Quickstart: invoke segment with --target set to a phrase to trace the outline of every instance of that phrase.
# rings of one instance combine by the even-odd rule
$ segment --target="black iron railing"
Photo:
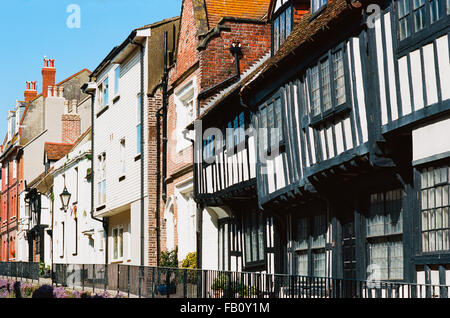
[[[448,298],[450,286],[425,284],[414,284],[401,282],[367,281],[285,275],[242,272],[169,268],[136,266],[115,264],[106,265],[80,264],[53,264],[52,271],[52,283],[56,285],[95,292],[106,291],[120,293],[130,297],[161,298],[298,298]],[[0,276],[35,279],[39,279],[39,263],[0,263]]]

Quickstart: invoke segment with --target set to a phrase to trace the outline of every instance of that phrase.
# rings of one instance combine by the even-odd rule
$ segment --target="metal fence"
[[[423,284],[415,284],[400,282],[385,282],[350,280],[273,274],[187,269],[136,266],[115,264],[105,265],[95,265],[53,264],[52,283],[56,285],[95,292],[109,291],[131,297],[156,298],[326,298],[448,298],[450,286]],[[35,279],[40,280],[39,263],[0,263],[0,276]]]

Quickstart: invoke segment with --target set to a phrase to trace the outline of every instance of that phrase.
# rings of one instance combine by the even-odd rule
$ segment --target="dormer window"
[[[275,53],[281,46],[291,32],[293,27],[293,10],[291,1],[287,0],[278,0],[275,7],[272,20],[272,33],[273,53]]]
[[[320,12],[326,5],[328,1],[329,0],[311,0],[311,13],[313,14],[317,12]]]

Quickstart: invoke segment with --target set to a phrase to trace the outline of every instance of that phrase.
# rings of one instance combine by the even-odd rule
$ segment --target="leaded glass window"
[[[400,189],[390,191],[372,194],[370,197],[370,204],[369,211],[366,222],[368,266],[375,266],[376,273],[379,275],[378,279],[385,280],[403,280],[403,274],[403,212],[402,205],[403,191]]]
[[[422,241],[422,248],[423,252],[445,251],[450,249],[450,237],[449,214],[449,167],[447,165],[425,168],[421,170],[421,197]]]
[[[347,100],[346,93],[345,55],[344,48],[340,48],[334,52],[329,51],[317,64],[312,66],[309,70],[309,79],[311,107],[311,115],[314,117],[327,112],[338,106],[345,104]]]

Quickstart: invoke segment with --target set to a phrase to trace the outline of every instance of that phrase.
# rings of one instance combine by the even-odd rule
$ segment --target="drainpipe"
[[[140,133],[141,137],[140,144],[141,155],[140,162],[140,221],[141,229],[140,239],[141,243],[140,250],[140,265],[143,266],[145,265],[144,254],[144,244],[145,240],[144,231],[144,182],[144,148],[145,144],[144,135],[144,49],[144,45],[133,40],[129,39],[129,43],[140,47],[140,83],[140,102],[141,106],[140,111]]]
[[[156,263],[159,267],[160,257],[160,218],[161,210],[160,212],[161,197],[165,203],[167,199],[167,186],[166,182],[167,174],[167,126],[168,88],[168,59],[167,55],[168,45],[168,32],[164,31],[164,72],[162,82],[158,87],[162,87],[162,107],[156,111],[157,123],[157,178],[156,209],[155,213],[156,223],[155,232],[156,230]],[[162,170],[161,167],[161,131],[160,127],[161,121],[162,116],[162,150],[163,154],[162,163]],[[161,169],[162,171],[162,177],[161,174]],[[162,184],[162,190],[161,187],[161,182]]]
[[[239,80],[241,76],[240,75],[239,55],[240,55],[242,51],[241,48],[241,44],[238,42],[234,42],[230,48],[230,52],[233,54],[235,63],[235,69],[236,73],[232,76],[217,84],[210,88],[204,90],[199,93],[197,99],[199,100],[204,99],[213,95],[216,91],[222,87],[223,87],[227,86]]]
[[[6,224],[7,242],[7,250],[6,257],[8,264],[9,262],[10,247],[9,238],[9,179],[8,181],[7,179],[7,187],[6,191],[7,195],[7,207]],[[7,163],[6,168],[8,172],[7,174],[8,180],[9,178],[10,175],[9,170],[9,161],[7,161]]]
[[[156,205],[156,212],[155,210],[156,225],[155,229],[156,233],[156,266],[159,267],[160,249],[160,207],[161,185],[161,139],[160,141],[161,136],[160,127],[161,115],[162,107],[156,111],[157,127],[157,157],[156,161],[157,165],[157,174]]]
[[[168,33],[166,30],[164,33],[164,64],[163,87],[163,130],[163,169],[162,173],[163,185],[162,197],[165,203],[167,199],[167,186],[166,182],[167,174],[167,116],[168,98],[167,94],[168,86],[168,59],[167,55],[168,45]]]

